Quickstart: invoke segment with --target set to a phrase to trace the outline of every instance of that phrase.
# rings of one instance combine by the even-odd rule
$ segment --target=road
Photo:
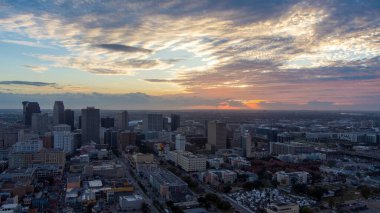
[[[159,212],[153,204],[153,202],[150,197],[146,195],[137,182],[137,181],[130,173],[130,171],[134,171],[133,170],[130,166],[129,162],[123,157],[119,158],[118,158],[122,164],[124,164],[125,167],[127,172],[126,173],[126,177],[131,183],[134,187],[139,193],[141,195],[144,197],[144,202],[147,203],[151,211],[151,212],[155,213],[159,213]],[[117,158],[116,155],[115,157]]]

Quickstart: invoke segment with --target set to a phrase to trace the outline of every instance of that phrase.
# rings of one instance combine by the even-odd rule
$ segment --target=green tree
[[[292,191],[298,194],[306,194],[308,192],[307,185],[305,184],[294,184],[292,187]]]
[[[143,204],[142,202],[142,206],[141,209],[143,213],[149,213],[150,211],[148,204],[144,202]]]
[[[232,189],[233,188],[229,185],[223,187],[223,192],[225,193],[229,193]]]
[[[333,209],[335,205],[335,202],[333,198],[329,198],[328,203],[330,208]]]
[[[369,187],[367,186],[360,186],[362,187],[358,187],[360,188],[360,192],[362,196],[366,199],[368,199],[371,194],[371,191]]]
[[[230,210],[231,208],[232,207],[230,203],[226,201],[221,201],[217,203],[217,208],[221,210]]]
[[[319,201],[320,201],[322,197],[327,191],[325,188],[319,186],[315,186],[317,187],[314,187],[310,189],[309,190],[309,195],[315,198]]]

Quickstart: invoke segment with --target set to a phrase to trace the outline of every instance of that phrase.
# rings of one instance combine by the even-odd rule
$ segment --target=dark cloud
[[[0,93],[0,108],[20,108],[21,102],[26,99],[39,102],[42,108],[51,108],[55,100],[62,100],[65,102],[65,106],[76,109],[83,108],[87,106],[95,106],[104,109],[142,109],[146,110],[153,109],[189,109],[195,106],[217,106],[226,101],[225,99],[213,99],[195,95],[170,95],[154,96],[141,93],[113,94],[91,93],[66,93],[44,94],[26,94],[4,93]]]
[[[18,85],[35,86],[39,87],[50,86],[56,88],[58,88],[58,85],[55,83],[39,82],[22,81],[0,81],[0,84],[3,85]]]
[[[143,48],[130,46],[126,45],[118,44],[100,44],[98,45],[94,45],[97,47],[113,51],[117,51],[129,53],[139,53],[137,52],[146,53],[150,53],[153,51],[151,50],[145,49]]]

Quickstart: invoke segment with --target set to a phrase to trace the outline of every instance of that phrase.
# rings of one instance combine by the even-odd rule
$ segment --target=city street
[[[148,204],[149,207],[152,213],[159,213],[159,212],[153,204],[153,202],[151,198],[147,195],[145,193],[141,188],[137,182],[137,181],[130,173],[130,172],[132,169],[127,161],[124,157],[120,157],[122,158],[118,158],[123,165],[125,166],[126,170],[126,177],[130,182],[130,184],[134,186],[135,192],[143,196],[144,198],[145,203]]]

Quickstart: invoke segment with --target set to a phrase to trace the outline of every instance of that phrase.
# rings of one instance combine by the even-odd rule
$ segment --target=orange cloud
[[[246,106],[251,109],[260,109],[260,105],[259,104],[265,100],[247,100],[249,101],[245,101],[243,102],[245,106]]]

